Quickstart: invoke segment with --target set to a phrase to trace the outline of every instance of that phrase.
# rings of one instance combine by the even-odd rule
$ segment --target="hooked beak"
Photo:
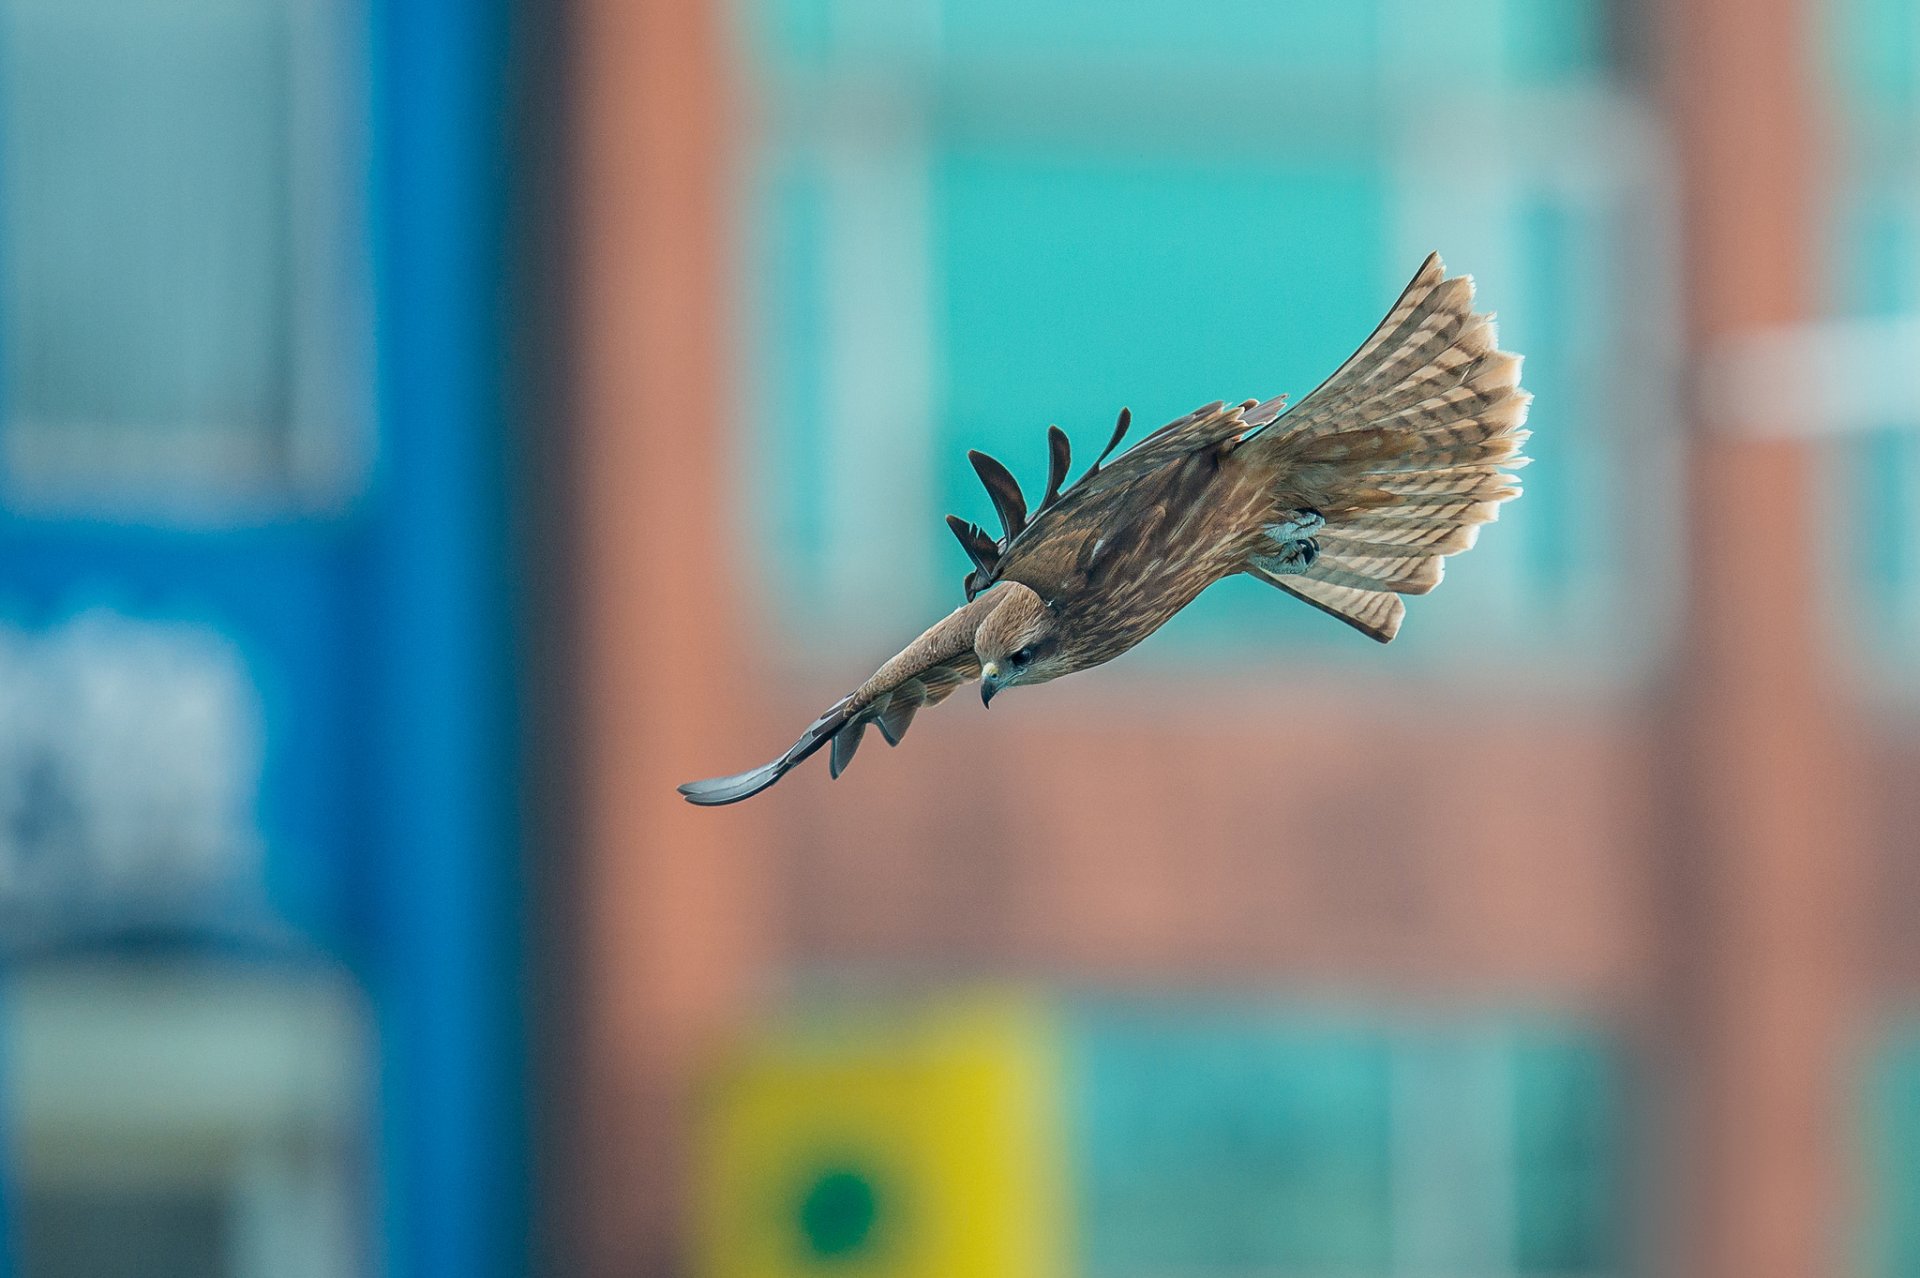
[[[1000,670],[996,663],[988,662],[982,666],[981,679],[981,694],[983,706],[990,706],[990,702],[1001,686],[999,682]]]

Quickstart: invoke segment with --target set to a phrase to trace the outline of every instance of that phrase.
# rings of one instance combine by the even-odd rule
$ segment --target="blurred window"
[[[1827,304],[1834,314],[1920,326],[1920,9],[1904,0],[1838,0],[1822,10],[1828,22],[1828,49],[1845,145],[1838,154],[1846,174],[1833,218],[1827,278],[1835,282]],[[1838,533],[1848,541],[1836,550],[1853,571],[1838,585],[1852,594],[1858,632],[1879,655],[1908,670],[1920,633],[1920,463],[1920,387],[1906,370],[1893,368],[1888,375],[1906,378],[1914,408],[1847,444],[1839,479],[1847,486],[1841,506],[1850,516]]]
[[[1148,428],[1211,399],[1306,393],[1365,337],[1427,250],[1474,274],[1538,395],[1528,492],[1421,611],[1407,638],[1439,653],[1485,643],[1489,625],[1526,640],[1605,633],[1631,582],[1638,614],[1660,619],[1657,541],[1669,494],[1646,482],[1670,436],[1665,204],[1651,128],[1613,76],[1606,6],[1598,0],[1318,0],[1293,5],[988,1],[764,0],[753,6],[763,107],[752,282],[762,544],[775,547],[768,583],[799,622],[900,632],[952,597],[964,566],[938,517],[949,510],[984,518],[988,508],[963,457],[970,446],[993,452],[1038,486],[1048,421],[1059,421],[1088,459],[1125,403]],[[1213,590],[1169,634],[1334,645],[1346,636],[1250,582]],[[1609,642],[1657,644],[1658,623]]]
[[[1861,1108],[1865,1167],[1864,1186],[1868,1206],[1862,1272],[1876,1278],[1913,1278],[1920,1273],[1920,1030],[1910,1026],[1885,1043],[1875,1058]]]
[[[204,1278],[222,1273],[227,1230],[225,1205],[218,1193],[201,1190],[105,1189],[47,1190],[28,1194],[16,1213],[20,1236],[16,1248],[30,1278]]]
[[[361,58],[353,48],[351,0],[0,0],[0,183],[6,190],[0,232],[0,501],[36,513],[207,519],[335,503],[357,480],[364,463],[370,367],[362,217]]]
[[[35,634],[0,624],[0,932],[12,950],[133,928],[250,929],[267,917],[256,798],[265,754],[255,680],[231,640],[198,625],[137,620],[99,609]]]
[[[1915,386],[1916,410],[1873,428],[1844,445],[1841,468],[1848,495],[1842,506],[1851,516],[1837,532],[1850,540],[1842,559],[1853,571],[1836,585],[1854,596],[1858,630],[1871,649],[1906,664],[1920,639],[1920,501],[1920,383]],[[1889,173],[1867,178],[1839,219],[1839,292],[1834,309],[1848,316],[1912,322],[1920,319],[1920,168],[1902,178]]]
[[[1618,1112],[1610,1049],[1596,1036],[1563,1027],[1372,1031],[1161,1007],[1080,1016],[1069,1059],[1084,1271],[1095,1278],[1141,1278],[1156,1274],[1463,1274],[1568,1278],[1617,1272],[1621,1241],[1616,1198]]]
[[[1104,996],[1053,1006],[968,999],[907,1005],[866,999],[841,1011],[819,1002],[747,1047],[708,1081],[696,1163],[699,1235],[694,1271],[713,1278],[835,1272],[909,1275],[1040,1270],[1096,1278],[1433,1278],[1598,1278],[1622,1270],[1620,1051],[1600,1030],[1570,1019],[1470,1017],[1441,1026],[1206,997]]]
[[[13,967],[0,991],[0,1057],[7,1069],[5,1092],[14,1250],[22,1278],[335,1278],[365,1272],[366,1062],[371,1049],[361,997],[348,979],[328,968],[275,959],[237,965],[148,953],[108,959],[43,960]]]

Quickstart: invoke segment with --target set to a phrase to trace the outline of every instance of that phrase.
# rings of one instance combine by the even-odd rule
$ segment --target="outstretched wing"
[[[1284,409],[1285,396],[1263,402],[1248,400],[1231,406],[1217,400],[1164,425],[1106,464],[1127,430],[1131,415],[1124,409],[1106,449],[1078,481],[1061,492],[1068,454],[1063,435],[1051,430],[1048,494],[1031,519],[1023,519],[997,543],[980,529],[950,516],[948,520],[977,566],[965,583],[970,593],[1002,580],[1019,580],[1049,597],[1086,584],[1095,562],[1116,570],[1127,562],[1129,550],[1157,554],[1147,536],[1204,501],[1219,460],[1241,439],[1274,421]],[[991,471],[981,469],[991,493],[996,486]]]
[[[965,683],[979,677],[980,668],[972,646],[982,618],[1000,601],[997,595],[977,598],[945,617],[878,670],[872,678],[821,714],[786,752],[768,763],[740,774],[687,783],[677,788],[692,803],[709,807],[737,802],[763,791],[821,749],[830,747],[830,775],[837,778],[853,757],[868,727],[876,726],[890,745],[899,744],[919,709],[939,702]]]

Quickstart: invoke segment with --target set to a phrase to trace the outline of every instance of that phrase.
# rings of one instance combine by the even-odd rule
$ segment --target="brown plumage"
[[[829,743],[833,776],[845,769],[869,724],[897,744],[921,707],[938,703],[964,682],[981,677],[983,701],[1007,686],[1039,683],[1103,663],[1139,643],[1215,581],[1242,572],[1264,580],[1384,643],[1395,637],[1404,614],[1403,595],[1424,594],[1439,583],[1445,557],[1464,550],[1519,490],[1515,477],[1530,396],[1519,388],[1520,357],[1497,350],[1492,316],[1473,313],[1470,277],[1449,278],[1433,254],[1362,348],[1290,412],[1282,399],[1210,404],[1157,430],[1107,465],[1131,421],[1124,409],[1105,451],[1077,482],[1063,488],[1071,457],[1065,433],[1049,428],[1049,483],[1032,513],[1010,471],[984,453],[969,454],[1003,526],[1000,538],[954,516],[947,520],[975,566],[963,583],[968,600],[823,714],[783,756],[751,772],[680,786],[689,801],[705,805],[732,803],[757,793]]]

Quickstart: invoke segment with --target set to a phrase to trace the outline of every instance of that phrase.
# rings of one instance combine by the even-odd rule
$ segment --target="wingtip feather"
[[[685,783],[677,787],[677,791],[689,802],[699,806],[719,806],[738,802],[759,793],[774,784],[784,773],[777,761],[739,774]]]

